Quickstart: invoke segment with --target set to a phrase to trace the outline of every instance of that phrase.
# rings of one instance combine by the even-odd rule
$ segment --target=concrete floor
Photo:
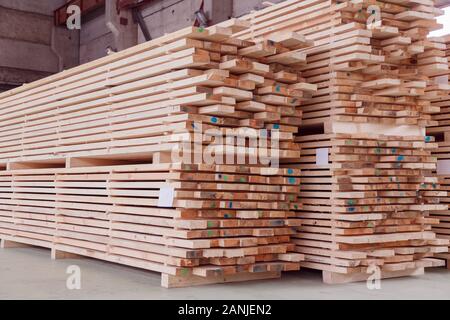
[[[425,276],[410,278],[383,280],[381,290],[368,290],[365,283],[330,286],[321,283],[321,273],[305,269],[296,273],[285,273],[281,280],[272,280],[176,289],[165,289],[160,287],[160,278],[159,274],[89,259],[52,261],[48,250],[33,248],[0,250],[0,299],[181,299],[185,300],[202,299],[354,299],[450,299],[450,272],[444,269],[430,269]],[[67,290],[66,285],[67,276],[66,271],[69,265],[78,265],[81,269],[82,290]]]

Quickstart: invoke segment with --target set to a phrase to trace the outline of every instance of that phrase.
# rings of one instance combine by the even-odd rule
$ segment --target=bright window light
[[[448,7],[444,9],[446,14],[437,18],[438,23],[442,24],[443,26],[443,28],[439,30],[434,31],[430,33],[430,37],[442,36],[450,34],[450,7]]]

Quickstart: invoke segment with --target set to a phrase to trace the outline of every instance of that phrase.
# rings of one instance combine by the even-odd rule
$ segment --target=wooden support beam
[[[367,281],[372,274],[357,273],[351,274],[342,274],[334,272],[323,271],[323,282],[327,284],[341,284],[357,282]],[[416,268],[418,269],[413,269],[401,271],[389,272],[382,272],[380,280],[394,278],[413,276],[420,276],[425,273],[424,268]]]
[[[175,276],[167,274],[162,274],[161,285],[166,288],[174,288],[189,287],[198,285],[217,284],[237,282],[260,280],[276,279],[281,277],[281,272],[262,272],[260,273],[240,273],[236,274],[205,278],[203,277],[191,275],[187,276]]]
[[[75,254],[58,250],[54,248],[52,248],[51,251],[51,259],[54,260],[73,259],[81,259],[85,258],[85,257]]]

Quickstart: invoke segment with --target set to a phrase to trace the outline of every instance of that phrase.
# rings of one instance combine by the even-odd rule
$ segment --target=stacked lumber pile
[[[449,90],[450,90],[449,76],[447,72],[442,74],[437,74],[432,78],[433,82],[430,88],[429,94],[432,101],[432,105],[436,108],[440,109],[440,112],[433,115],[433,120],[435,120],[435,124],[427,129],[427,133],[431,136],[434,136],[438,144],[438,148],[432,151],[437,158],[437,168],[436,173],[440,180],[440,190],[446,193],[445,197],[441,200],[444,204],[450,204],[450,200],[448,193],[450,189],[450,98]],[[439,238],[450,240],[450,215],[448,210],[436,211],[431,212],[431,217],[436,218],[440,220],[440,224],[432,228],[436,232]],[[450,60],[450,35],[443,37],[431,39],[436,48],[434,49],[441,59],[448,64]],[[450,267],[450,256],[447,252],[436,256],[447,261],[447,267]]]
[[[299,105],[316,87],[305,83],[299,72],[290,70],[290,64],[305,63],[305,55],[291,50],[308,44],[288,36],[285,41],[260,44],[230,38],[232,33],[244,30],[247,24],[237,20],[230,20],[222,27],[188,28],[110,56],[27,85],[0,95],[0,234],[4,247],[25,244],[52,248],[54,258],[75,254],[161,272],[163,285],[167,287],[279,277],[281,271],[298,270],[302,255],[295,252],[291,237],[299,223],[294,210],[301,208],[297,202],[300,180],[299,169],[271,167],[269,162],[249,163],[250,156],[262,151],[264,161],[292,161],[300,157],[300,147],[293,141],[301,121]],[[256,131],[267,140],[267,145],[254,145],[247,139],[252,137]],[[213,158],[231,157],[232,162],[205,162],[202,157],[206,154]],[[238,138],[244,139],[243,145],[235,145]],[[211,146],[210,141],[225,141]],[[245,163],[236,162],[240,155]]]
[[[384,278],[420,274],[424,272],[424,267],[437,266],[440,262],[431,258],[434,254],[448,251],[447,241],[436,237],[431,228],[439,222],[435,217],[428,217],[430,211],[447,210],[447,205],[439,203],[439,197],[446,193],[439,191],[438,179],[432,173],[436,166],[436,159],[430,154],[437,145],[432,137],[425,136],[425,127],[434,125],[431,116],[437,109],[431,105],[429,87],[431,77],[448,69],[426,38],[429,32],[440,27],[434,18],[444,13],[430,2],[412,0],[388,1],[338,1],[316,0],[301,1],[289,0],[243,17],[252,24],[250,30],[244,30],[234,35],[239,39],[257,41],[277,40],[287,32],[299,33],[308,41],[314,42],[314,46],[297,50],[308,55],[306,65],[293,65],[308,82],[318,86],[318,91],[299,108],[304,112],[302,126],[296,140],[302,146],[302,156],[296,167],[300,169],[302,182],[299,199],[303,206],[296,214],[303,221],[294,240],[297,252],[305,254],[306,260],[301,266],[322,270],[325,282],[334,283],[364,280],[373,274]]]

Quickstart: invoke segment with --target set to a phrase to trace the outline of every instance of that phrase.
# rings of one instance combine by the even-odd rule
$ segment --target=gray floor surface
[[[366,283],[357,283],[331,286],[322,283],[320,272],[304,269],[299,272],[285,273],[282,279],[175,289],[167,289],[160,287],[160,274],[89,259],[52,261],[48,250],[33,248],[21,248],[19,249],[0,249],[0,299],[180,299],[184,300],[207,299],[320,299],[450,299],[450,271],[441,268],[429,269],[426,275],[418,277],[382,280],[380,290],[368,290]],[[79,266],[81,271],[81,290],[68,290],[66,284],[68,276],[67,268],[72,265]]]

